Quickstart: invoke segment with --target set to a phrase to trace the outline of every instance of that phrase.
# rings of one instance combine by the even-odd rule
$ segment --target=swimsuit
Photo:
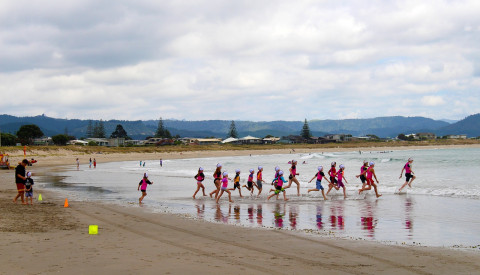
[[[409,180],[410,182],[410,179],[414,176],[410,173],[412,172],[411,169],[409,162],[407,162],[404,167],[405,169],[405,175],[407,183]]]
[[[330,178],[330,182],[333,184],[337,183],[337,179],[335,178],[336,172],[336,171],[335,167],[333,167],[329,170],[328,174],[329,172]]]
[[[343,180],[343,171],[341,170],[339,170],[337,174],[338,179],[337,186],[337,187],[341,187],[345,188],[345,187],[342,180]]]
[[[234,191],[237,187],[238,189],[242,188],[240,186],[239,180],[240,182],[240,176],[237,174],[234,179]]]
[[[360,179],[362,183],[365,183],[366,179],[364,172],[365,170],[366,172],[368,168],[366,166],[362,166],[361,169]]]
[[[257,185],[259,189],[262,189],[262,172],[260,171],[258,172],[257,173]]]
[[[325,176],[323,172],[319,171],[317,174],[316,187],[316,189],[322,190],[324,189],[322,185],[321,184],[322,177],[324,177]]]
[[[226,177],[225,176],[222,180],[222,185],[221,190],[225,190],[223,191],[227,190],[228,184],[228,178]]]

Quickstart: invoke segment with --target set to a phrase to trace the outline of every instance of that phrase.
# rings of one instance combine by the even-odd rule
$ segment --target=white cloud
[[[384,1],[378,2],[278,1],[274,2],[226,1],[167,2],[151,1],[50,1],[41,4],[24,1],[0,2],[0,88],[2,95],[0,106],[3,112],[16,115],[39,114],[85,118],[95,115],[105,119],[151,119],[159,116],[183,119],[245,119],[262,120],[281,119],[371,117],[386,115],[416,115],[427,114],[431,117],[457,119],[480,111],[479,49],[480,1]],[[471,99],[452,110],[445,110],[445,106],[459,98]],[[17,93],[26,97],[23,103],[8,95]]]

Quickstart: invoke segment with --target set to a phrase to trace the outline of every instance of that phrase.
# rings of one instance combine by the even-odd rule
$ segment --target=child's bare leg
[[[195,192],[194,191],[193,199],[195,199],[195,197],[200,188],[200,186],[197,186],[197,188]]]
[[[229,199],[229,202],[233,203],[233,200],[231,198],[231,192],[227,190],[228,195]]]
[[[407,180],[399,189],[400,192],[408,183]]]
[[[372,184],[374,188],[375,193],[377,198],[383,195],[379,194],[378,195],[377,185],[374,183],[372,183]]]
[[[306,192],[309,193],[312,191],[320,191],[317,189],[310,189]],[[323,192],[323,191],[322,190],[322,192]]]
[[[206,196],[205,189],[205,188],[202,183],[201,189],[202,187],[203,196]]]
[[[345,200],[347,198],[346,193],[346,188],[345,187],[341,187],[343,188],[344,198]]]
[[[286,201],[288,200],[286,197],[286,193],[284,190],[283,194],[285,202]]]
[[[221,191],[217,197],[216,195],[216,201],[218,204],[219,199],[220,199],[224,192],[224,190],[221,190]]]
[[[261,196],[260,195],[262,191],[262,188],[258,188],[258,192],[259,191],[257,196]]]
[[[411,184],[416,177],[414,176],[412,176],[412,178],[408,184],[408,185],[411,189]]]
[[[300,196],[300,184],[296,178],[293,178],[293,179],[297,185],[297,195]]]
[[[323,188],[321,191],[322,193],[323,198],[324,196],[324,200],[328,200],[326,196],[325,195]]]
[[[240,197],[243,197],[241,192],[241,188],[238,188],[239,190]],[[252,189],[253,189],[253,188],[252,187]]]

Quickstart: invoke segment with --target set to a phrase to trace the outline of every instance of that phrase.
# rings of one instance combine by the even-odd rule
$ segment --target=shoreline
[[[480,252],[440,247],[407,246],[360,240],[353,240],[336,237],[326,237],[285,230],[262,228],[251,228],[214,223],[190,218],[185,218],[178,214],[153,213],[141,207],[128,207],[99,202],[69,201],[71,207],[63,208],[63,199],[55,192],[36,188],[34,194],[35,198],[41,191],[44,201],[31,206],[15,205],[10,201],[16,194],[12,171],[0,171],[1,186],[0,200],[5,213],[2,217],[2,238],[0,251],[2,267],[9,273],[69,273],[73,274],[96,273],[143,273],[148,274],[169,273],[178,274],[195,272],[201,274],[225,272],[235,274],[248,272],[257,274],[264,273],[288,274],[292,273],[315,274],[322,272],[336,274],[394,273],[425,274],[470,274],[479,271]],[[62,165],[75,166],[75,159],[70,155],[58,155],[39,158],[39,163],[27,169],[40,173],[48,167]],[[193,158],[199,153],[208,157],[233,156],[230,151],[172,153],[169,158]],[[138,155],[106,155],[102,162],[137,160]],[[99,235],[88,235],[88,224],[99,224]],[[247,150],[238,153],[245,155],[256,152]],[[277,153],[288,153],[290,149],[285,149]],[[17,264],[27,261],[28,265]],[[428,149],[423,147],[407,149]],[[296,153],[303,152],[296,149]]]

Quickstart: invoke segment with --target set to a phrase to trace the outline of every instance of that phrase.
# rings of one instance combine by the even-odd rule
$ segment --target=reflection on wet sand
[[[411,240],[413,236],[413,221],[412,217],[413,211],[413,207],[414,203],[410,197],[407,197],[405,200],[405,221],[404,219],[405,226],[404,228],[408,230],[408,239]]]
[[[373,238],[375,237],[375,228],[378,222],[378,220],[375,216],[375,209],[377,205],[377,201],[371,202],[373,201],[365,201],[365,205],[362,209],[361,222],[361,226],[362,230],[366,231],[368,237]]]
[[[283,223],[283,218],[285,215],[285,204],[283,204],[277,203],[273,212],[274,214],[274,223],[275,227],[279,228],[283,228],[284,224]]]
[[[338,201],[338,203],[336,204],[332,204],[330,207],[330,213],[331,211],[330,219],[331,229],[336,229],[338,224],[338,229],[343,230],[344,230],[345,225],[344,216],[344,201]]]
[[[317,227],[319,230],[323,230],[322,213],[322,207],[319,205],[317,205],[316,208],[317,212],[316,210],[316,221]]]
[[[290,226],[292,229],[296,229],[297,223],[298,212],[298,208],[297,205],[289,205],[289,216]]]

